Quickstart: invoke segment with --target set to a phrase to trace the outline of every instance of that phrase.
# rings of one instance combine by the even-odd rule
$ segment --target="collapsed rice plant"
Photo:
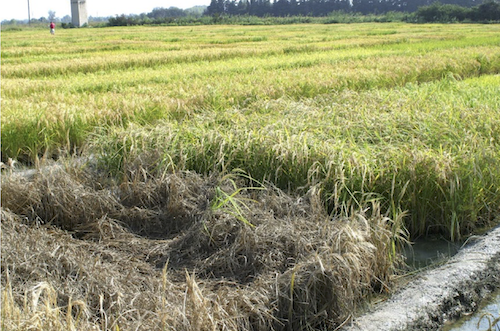
[[[376,203],[351,218],[341,215],[329,216],[317,201],[319,197],[312,191],[300,198],[294,198],[271,186],[264,190],[239,190],[235,198],[246,201],[245,217],[255,226],[250,227],[222,209],[214,210],[209,202],[215,200],[218,186],[225,190],[244,182],[226,177],[203,177],[190,173],[167,174],[154,180],[142,168],[130,174],[130,179],[121,184],[96,185],[96,178],[83,172],[59,168],[35,174],[31,180],[15,175],[2,178],[2,256],[3,326],[10,330],[30,328],[58,330],[76,329],[103,330],[129,329],[206,330],[220,329],[241,330],[303,330],[318,327],[335,327],[349,316],[373,290],[388,289],[399,257],[389,260],[392,239],[405,240],[392,237],[390,220],[381,214]],[[144,192],[131,200],[130,191]],[[72,208],[73,199],[82,201]],[[136,173],[141,173],[143,180],[137,180]],[[181,227],[169,226],[181,223]]]

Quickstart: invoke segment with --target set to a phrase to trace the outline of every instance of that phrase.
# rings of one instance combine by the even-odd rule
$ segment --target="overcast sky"
[[[211,0],[110,0],[87,0],[87,10],[89,16],[112,16],[124,14],[138,14],[151,12],[154,8],[161,7],[167,8],[172,6],[184,9],[192,7],[196,5],[209,5]],[[0,0],[0,21],[14,19],[28,19],[28,1],[29,3],[31,18],[48,17],[48,11],[54,11],[57,17],[61,18],[67,15],[71,15],[71,0]]]

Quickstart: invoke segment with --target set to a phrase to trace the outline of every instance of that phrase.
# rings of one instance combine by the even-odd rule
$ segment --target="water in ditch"
[[[456,254],[463,246],[463,242],[455,243],[449,241],[441,238],[426,237],[428,238],[419,239],[414,242],[412,246],[405,251],[406,261],[410,268],[417,270],[421,269],[444,262],[448,259]],[[480,308],[473,315],[464,316],[457,321],[443,327],[442,331],[500,331],[500,289],[489,299],[482,303]]]
[[[412,245],[405,250],[406,264],[412,269],[417,270],[430,266],[438,264],[445,261],[456,254],[462,246],[461,242],[456,243],[446,240],[441,237],[425,237],[414,241]]]
[[[490,299],[486,300],[474,314],[464,317],[450,325],[444,326],[443,331],[500,331],[500,290],[496,291]]]

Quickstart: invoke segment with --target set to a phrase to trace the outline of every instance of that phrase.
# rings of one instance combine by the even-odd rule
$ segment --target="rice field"
[[[470,231],[479,220],[486,222],[497,212],[499,203],[498,180],[499,99],[500,41],[499,27],[495,25],[409,25],[397,24],[319,25],[297,25],[273,27],[166,27],[60,30],[54,39],[43,31],[4,32],[2,43],[2,156],[30,162],[42,155],[55,156],[62,150],[79,151],[89,144],[93,147],[87,152],[101,156],[110,172],[123,172],[129,162],[143,154],[158,155],[145,167],[195,171],[201,173],[242,169],[257,180],[269,180],[281,188],[295,189],[320,185],[329,211],[337,208],[351,196],[361,199],[367,194],[381,198],[386,207],[409,212],[411,233],[421,234],[433,228],[455,237]]]
[[[499,222],[500,205],[500,25],[413,25],[401,23],[332,25],[139,27],[57,30],[54,37],[44,30],[2,31],[2,67],[1,114],[2,162],[42,168],[33,179],[2,175],[2,255],[7,266],[2,271],[3,306],[8,310],[6,329],[23,329],[30,325],[43,330],[91,329],[100,330],[152,329],[183,330],[306,330],[334,328],[349,320],[371,293],[390,290],[393,276],[401,260],[399,246],[416,237],[435,233],[457,241]],[[31,244],[32,257],[12,239],[18,237]],[[56,158],[62,166],[49,165]],[[71,285],[63,279],[72,274]]]

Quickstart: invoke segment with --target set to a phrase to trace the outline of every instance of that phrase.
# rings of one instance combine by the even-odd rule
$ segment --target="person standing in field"
[[[53,36],[55,33],[55,24],[54,22],[50,22],[50,26],[49,24],[50,30],[50,32]]]

